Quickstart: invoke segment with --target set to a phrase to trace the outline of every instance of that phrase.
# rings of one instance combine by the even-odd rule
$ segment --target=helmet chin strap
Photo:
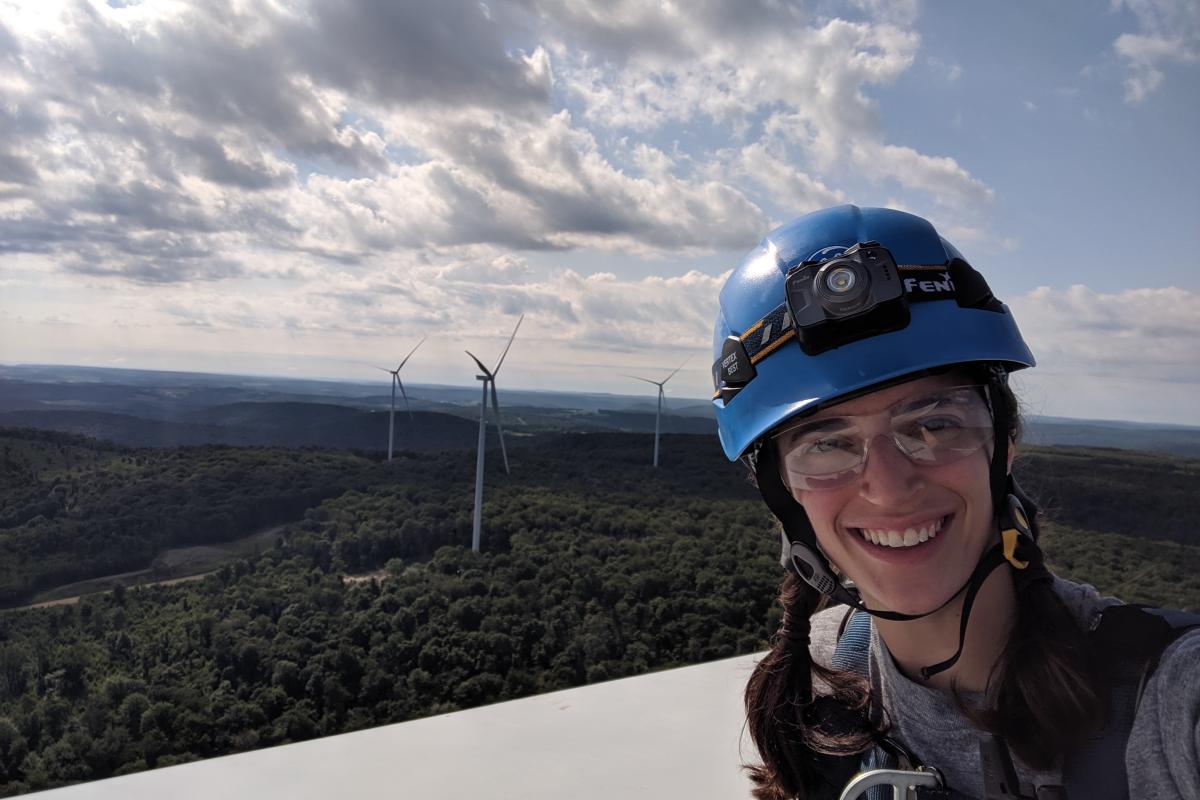
[[[751,462],[762,498],[783,526],[781,564],[822,594],[882,619],[909,622],[936,613],[963,594],[958,647],[950,658],[919,669],[924,680],[952,667],[962,655],[972,605],[984,582],[996,568],[1007,562],[1016,569],[1018,590],[1033,582],[1051,579],[1037,545],[1036,506],[1020,488],[1008,472],[1009,434],[1011,413],[1004,390],[1007,378],[1001,367],[993,367],[989,373],[988,392],[996,435],[989,471],[994,517],[998,522],[1001,541],[983,554],[963,586],[938,607],[920,614],[906,614],[894,611],[866,608],[857,589],[846,585],[833,573],[829,561],[818,547],[815,533],[806,513],[783,483],[772,440],[765,437]]]

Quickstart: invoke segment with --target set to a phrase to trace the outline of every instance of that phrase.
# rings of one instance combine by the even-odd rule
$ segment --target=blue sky
[[[1200,388],[1200,288],[1190,255],[1200,249],[1200,91],[1200,7],[1187,0],[1124,0],[1116,3],[796,2],[516,0],[323,4],[230,0],[207,3],[0,2],[0,360],[363,379],[428,334],[431,340],[406,368],[406,381],[471,384],[474,372],[463,351],[498,352],[518,313],[527,315],[500,386],[636,392],[621,372],[665,372],[690,359],[671,385],[675,395],[707,396],[710,332],[722,276],[774,225],[829,204],[892,205],[926,216],[978,267],[1013,310],[1041,365],[1019,381],[1032,413],[1200,424],[1193,399]]]

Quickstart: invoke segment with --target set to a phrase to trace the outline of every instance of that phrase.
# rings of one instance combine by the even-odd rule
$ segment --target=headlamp
[[[728,403],[757,376],[757,363],[796,339],[804,353],[811,356],[869,337],[906,328],[911,320],[909,304],[929,301],[954,300],[961,307],[1006,313],[1003,305],[995,299],[983,278],[966,262],[957,256],[945,264],[897,264],[891,252],[873,240],[852,246],[830,259],[801,262],[788,270],[784,281],[786,300],[738,335],[729,335],[722,344],[719,358],[713,363],[714,397]]]
[[[888,250],[875,241],[855,245],[833,259],[819,262],[805,261],[789,270],[785,283],[788,307],[802,349],[810,356],[856,340],[905,327],[910,320],[904,289],[896,263]]]

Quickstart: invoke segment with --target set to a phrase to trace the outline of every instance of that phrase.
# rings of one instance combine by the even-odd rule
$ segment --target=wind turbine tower
[[[510,473],[503,433],[495,379],[523,320],[522,313],[495,367],[490,372],[476,356],[467,351],[467,353],[477,365],[482,374],[476,376],[482,383],[482,396],[478,439],[473,522],[472,549],[476,552],[480,552],[482,496],[485,450],[486,419],[489,394],[489,390],[494,417],[499,437],[506,474]]]
[[[393,458],[394,432],[394,420],[396,389],[398,385],[411,421],[412,414],[408,399],[398,374],[405,364],[425,340],[424,336],[417,344],[401,361],[395,370],[377,367],[377,369],[390,373],[392,377],[391,392],[391,402],[389,415],[388,452],[387,459],[390,463]]]
[[[656,381],[643,377],[630,375],[626,374],[625,377],[640,380],[658,386],[657,399],[658,403],[657,407],[654,445],[653,466],[657,468],[659,461],[659,448],[661,415],[665,403],[664,386],[682,367],[686,363],[687,359],[665,378],[661,381]]]

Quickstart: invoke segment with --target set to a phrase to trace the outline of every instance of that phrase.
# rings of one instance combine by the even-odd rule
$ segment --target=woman
[[[1200,630],[1188,630],[1197,620],[1125,607],[1047,572],[1036,543],[1036,510],[1010,477],[1020,419],[1007,374],[1035,363],[1007,307],[994,298],[985,281],[927,221],[899,211],[842,206],[803,217],[770,233],[733,273],[722,291],[714,345],[714,401],[724,453],[747,463],[767,504],[780,521],[786,579],[782,588],[783,621],[770,653],[759,663],[746,691],[748,726],[763,763],[751,768],[758,798],[838,797],[851,777],[869,767],[904,767],[897,785],[920,785],[922,797],[1200,798]]]

